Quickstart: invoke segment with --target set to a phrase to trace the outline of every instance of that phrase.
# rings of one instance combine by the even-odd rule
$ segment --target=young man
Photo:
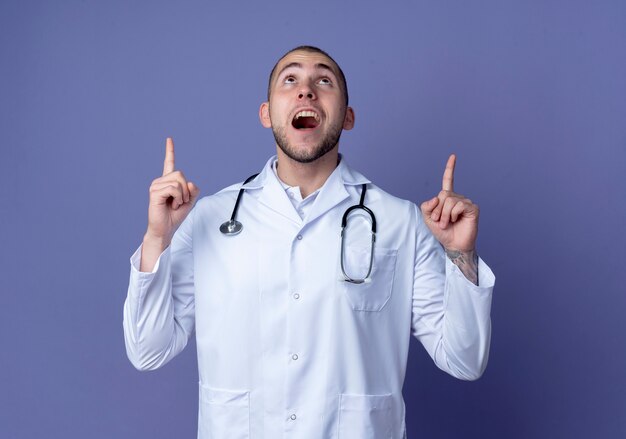
[[[270,159],[258,176],[246,184],[235,218],[244,225],[240,233],[232,223],[222,224],[234,206],[242,184],[234,185],[201,200],[193,207],[200,191],[174,167],[174,143],[168,138],[163,175],[151,184],[148,228],[141,246],[131,259],[131,278],[123,317],[128,358],[140,370],[159,368],[181,351],[195,329],[200,379],[199,438],[237,439],[244,438],[405,438],[405,411],[402,392],[411,331],[417,337],[440,368],[460,379],[477,379],[486,367],[490,335],[490,309],[494,275],[475,253],[479,209],[469,200],[453,191],[454,156],[450,157],[443,176],[442,192],[416,209],[415,204],[388,195],[346,164],[337,151],[341,131],[353,128],[355,113],[348,105],[347,81],[337,63],[321,49],[305,46],[290,51],[278,61],[270,77],[267,102],[258,111],[262,125],[273,129],[278,154]]]

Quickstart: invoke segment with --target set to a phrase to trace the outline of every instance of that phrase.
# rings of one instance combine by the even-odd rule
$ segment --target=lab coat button
[[[296,415],[294,414],[293,413],[290,417],[291,420],[296,420]]]
[[[294,293],[293,296],[294,299],[298,300],[300,297],[299,293]]]
[[[303,236],[302,238],[302,235],[297,235],[297,239],[300,240],[302,240]]]
[[[297,360],[298,359],[298,355],[297,354],[293,354],[292,357],[293,360]]]

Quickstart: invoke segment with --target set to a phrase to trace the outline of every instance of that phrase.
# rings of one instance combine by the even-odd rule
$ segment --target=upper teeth
[[[316,121],[319,121],[319,117],[316,112],[310,111],[301,111],[297,113],[294,119],[298,119],[302,117],[311,117],[315,118]]]

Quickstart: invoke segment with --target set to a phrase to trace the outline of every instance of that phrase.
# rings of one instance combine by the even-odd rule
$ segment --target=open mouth
[[[311,129],[315,128],[319,125],[320,121],[319,115],[313,111],[304,110],[304,111],[297,112],[292,121],[292,126],[297,129]]]

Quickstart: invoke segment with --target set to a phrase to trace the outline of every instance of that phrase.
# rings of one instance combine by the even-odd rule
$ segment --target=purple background
[[[354,130],[343,134],[341,148],[348,162],[389,192],[419,203],[437,193],[447,154],[457,152],[456,189],[482,206],[479,251],[498,276],[492,312],[493,334],[490,363],[484,377],[473,384],[456,380],[437,370],[418,343],[413,341],[405,390],[409,438],[613,438],[626,436],[626,257],[626,3],[622,1],[400,1],[382,6],[381,2],[223,2],[22,1],[2,0],[0,7],[0,273],[0,438],[195,438],[197,413],[197,375],[194,343],[159,372],[138,373],[126,359],[122,331],[122,307],[128,282],[128,259],[140,241],[146,225],[148,184],[161,173],[165,136],[175,137],[177,166],[208,195],[259,170],[274,150],[271,132],[260,127],[256,110],[265,97],[267,76],[278,55],[299,44],[320,45],[338,60],[347,75],[357,123]]]

